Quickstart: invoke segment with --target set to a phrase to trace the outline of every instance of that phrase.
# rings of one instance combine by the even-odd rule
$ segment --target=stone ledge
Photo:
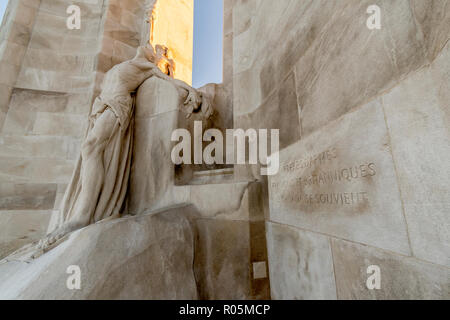
[[[158,214],[145,215],[114,220],[104,221],[75,232],[69,236],[67,240],[52,250],[29,263],[23,262],[12,256],[0,262],[0,299],[185,299],[189,300],[197,298],[197,289],[193,271],[194,251],[194,241],[192,228],[185,214],[189,211],[189,207],[180,207],[167,210]],[[73,265],[79,266],[81,271],[81,290],[69,290],[65,284],[70,274],[66,273],[67,268]]]

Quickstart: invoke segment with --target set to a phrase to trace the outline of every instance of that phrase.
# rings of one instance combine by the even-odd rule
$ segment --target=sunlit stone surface
[[[67,298],[270,299],[450,299],[450,270],[450,110],[450,0],[224,0],[224,84],[204,86],[202,92],[212,98],[215,114],[203,127],[271,129],[280,129],[280,172],[266,180],[254,166],[175,167],[169,160],[171,147],[170,134],[174,128],[192,128],[192,120],[202,120],[200,113],[185,120],[180,97],[171,84],[154,78],[143,84],[137,95],[135,142],[127,212],[139,216],[104,222],[72,234],[66,242],[29,264],[13,261],[0,265],[0,297],[25,298]],[[167,60],[174,60],[174,77],[191,82],[192,59],[193,0],[144,0],[76,1],[84,14],[82,30],[65,29],[66,8],[73,0],[13,0],[9,6],[0,35],[0,258],[45,235],[51,213],[57,211],[77,158],[93,99],[99,94],[104,74],[117,64],[133,57],[138,46],[148,41],[167,47]],[[66,289],[68,264],[79,264],[85,277],[81,293]],[[381,10],[381,30],[367,29],[367,6],[377,4]],[[380,267],[381,289],[368,289],[369,266]]]
[[[174,77],[184,81],[190,85],[192,81],[193,45],[194,29],[194,0],[165,0],[156,2],[150,17],[151,24],[153,28],[150,32],[150,41],[154,46],[159,45],[163,45],[169,49],[168,57],[175,61]]]

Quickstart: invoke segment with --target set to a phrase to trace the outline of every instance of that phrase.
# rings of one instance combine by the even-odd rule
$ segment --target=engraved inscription
[[[370,177],[376,176],[376,165],[373,163],[366,163],[368,164],[363,164],[344,168],[325,171],[322,171],[316,174],[314,173],[312,174],[285,180],[282,182],[274,182],[270,185],[275,189],[281,185],[287,185],[285,184],[302,186],[303,185],[320,185],[331,184],[339,182],[350,182],[353,180]]]
[[[287,162],[281,165],[281,171],[278,179],[272,179],[270,183],[271,194],[271,201],[280,204],[296,204],[314,207],[321,206],[333,207],[334,206],[357,206],[370,203],[370,195],[368,191],[364,190],[367,185],[377,174],[377,167],[374,162],[368,161],[347,166],[343,166],[339,160],[337,148],[331,148],[318,154]]]

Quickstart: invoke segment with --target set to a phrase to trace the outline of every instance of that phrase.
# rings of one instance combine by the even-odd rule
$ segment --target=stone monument
[[[188,86],[192,81],[193,0],[111,0],[107,1],[39,0],[11,0],[0,33],[0,258],[0,298],[74,299],[450,299],[450,273],[450,134],[450,0],[276,0],[224,0],[223,61],[223,82],[193,90]],[[259,165],[174,165],[170,159],[172,130],[182,128],[192,132],[193,121],[201,121],[204,129],[280,129],[280,172],[268,178],[260,175]],[[117,106],[101,85],[118,69],[133,63],[136,51],[150,40],[160,64],[131,85]],[[97,139],[114,132],[113,139],[100,148],[113,165],[83,180],[83,153],[97,155],[84,141],[86,131]],[[78,209],[87,206],[85,221],[73,231],[32,258],[24,253],[48,233],[56,230],[44,247],[71,229],[59,229]],[[65,26],[65,9],[72,4],[80,5],[84,18],[81,30],[68,30]],[[68,267],[78,266],[81,273],[81,290],[67,289]],[[197,107],[203,97],[215,112],[207,121]],[[81,202],[76,190],[85,183],[94,195]],[[141,48],[137,60],[148,66],[153,56]],[[104,180],[108,190],[102,195],[96,182]],[[25,245],[29,246],[14,256],[10,254]],[[183,105],[189,91],[188,106]]]
[[[64,196],[61,209],[53,220],[55,228],[39,245],[44,249],[50,246],[67,234],[71,232],[107,218],[120,216],[123,212],[124,202],[129,182],[134,131],[134,99],[132,95],[145,80],[155,76],[173,83],[177,89],[185,91],[187,97],[184,103],[191,112],[198,110],[202,106],[210,106],[206,102],[202,104],[201,96],[192,88],[183,82],[172,78],[161,71],[158,67],[161,56],[157,54],[151,46],[137,48],[138,52],[133,59],[119,64],[114,67],[106,74],[100,96],[95,100],[89,120],[88,131],[71,181]]]

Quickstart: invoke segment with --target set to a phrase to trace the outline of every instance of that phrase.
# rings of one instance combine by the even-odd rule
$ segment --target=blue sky
[[[223,31],[223,0],[195,0],[194,21],[194,50],[193,73],[193,86],[197,88],[202,86],[207,83],[222,83],[222,79]],[[0,24],[5,11],[8,0],[0,0]]]
[[[9,0],[0,0],[0,25],[1,23],[3,18],[4,12],[5,12],[8,1]]]
[[[194,50],[193,73],[193,87],[197,88],[202,86],[207,83],[222,83],[222,71],[223,39],[223,0],[195,0],[194,19]]]

